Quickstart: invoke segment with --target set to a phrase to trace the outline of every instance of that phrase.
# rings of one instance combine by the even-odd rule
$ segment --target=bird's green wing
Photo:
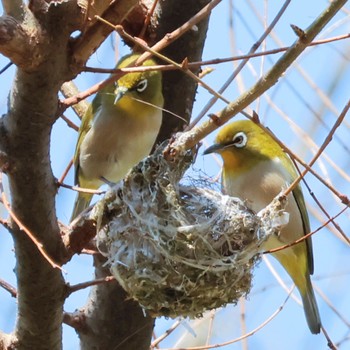
[[[301,215],[303,226],[304,236],[311,231],[309,218],[302,190],[300,185],[297,185],[293,191],[293,195]],[[291,182],[298,177],[298,173],[291,159],[287,153],[284,153],[284,157],[282,159],[284,165],[288,170],[288,172],[292,175]],[[309,273],[313,275],[314,267],[312,247],[312,241],[310,236],[309,238],[305,240],[306,246],[307,247],[308,265]]]
[[[75,168],[75,184],[79,184],[79,160],[81,143],[82,143],[87,133],[88,133],[92,126],[93,121],[96,115],[102,107],[104,105],[113,104],[114,98],[114,83],[108,85],[99,91],[95,96],[92,102],[89,106],[87,110],[82,119],[81,124],[79,129],[79,133],[74,156],[73,161]]]
[[[301,187],[298,185],[293,191],[293,195],[295,200],[297,204],[302,218],[304,233],[305,234],[309,233],[311,229],[310,227],[310,223],[308,215],[304,198],[302,192]],[[312,242],[311,237],[310,237],[305,240],[307,248],[309,273],[313,275],[314,268],[313,257],[312,246]]]
[[[78,138],[76,146],[76,148],[73,160],[74,165],[75,169],[75,176],[74,180],[76,185],[80,184],[79,183],[78,174],[79,176],[79,170],[80,164],[79,166],[80,148],[81,144],[85,137],[91,128],[92,123],[93,119],[93,111],[94,109],[92,104],[90,104],[84,116],[83,116],[79,130]]]

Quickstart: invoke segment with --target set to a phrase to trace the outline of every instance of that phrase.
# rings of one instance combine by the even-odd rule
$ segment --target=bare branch
[[[112,281],[107,284],[105,283],[92,286],[88,302],[84,307],[82,311],[84,313],[86,329],[90,331],[79,332],[81,343],[81,348],[86,349],[138,349],[140,350],[149,348],[154,321],[150,316],[146,315],[137,302],[130,300],[125,292],[116,281]],[[95,277],[97,279],[103,278],[110,274],[108,268],[104,267],[105,259],[98,255],[94,255]]]
[[[227,346],[236,343],[253,335],[263,328],[277,316],[283,309],[289,299],[291,294],[293,290],[293,288],[292,288],[289,293],[285,300],[283,302],[267,319],[254,329],[237,338],[218,344],[190,347],[186,347],[186,350],[206,350],[219,348]],[[162,350],[183,350],[183,348],[172,348],[170,349],[168,348]]]
[[[150,347],[151,347],[151,349],[155,348],[174,331],[181,325],[182,321],[182,319],[177,319],[172,326],[166,330],[163,334],[153,341]]]
[[[15,288],[7,282],[5,280],[1,279],[0,280],[0,287],[1,287],[10,293],[11,296],[15,298],[17,297],[17,292],[16,288]]]
[[[86,320],[84,313],[81,311],[77,311],[72,313],[65,312],[63,315],[63,323],[64,323],[78,331],[82,332],[87,331]]]
[[[8,16],[2,16],[0,19],[0,51],[3,55],[7,57],[18,66],[29,66],[35,63],[30,61],[34,60],[35,53],[32,51],[36,51],[35,47],[32,46],[31,41],[31,37],[27,33],[22,26],[14,17]],[[38,32],[37,35],[33,34],[39,42],[41,37]]]
[[[55,35],[58,39],[58,34],[51,36],[47,34],[50,32],[56,30],[56,25],[50,27],[49,23],[54,23],[60,18],[60,33],[63,40],[68,40],[70,34],[75,30],[79,29],[82,23],[83,15],[81,7],[77,6],[76,1],[68,1],[56,3],[36,0],[29,3],[30,9],[25,6],[21,7],[23,13],[17,16],[4,16],[0,18],[0,52],[6,56],[14,63],[27,71],[33,71],[43,63],[47,61],[51,51],[47,47],[54,42],[51,41]],[[61,50],[62,54],[67,54],[66,50]],[[59,41],[55,41],[56,46],[59,45]],[[10,9],[16,9],[15,5]]]
[[[216,6],[222,1],[220,0],[212,0],[191,17],[182,25],[171,32],[167,32],[155,45],[150,48],[144,46],[145,52],[132,64],[129,66],[139,65],[151,56],[150,52],[157,52],[163,49],[187,33],[187,41],[191,29],[200,22],[202,26],[207,25],[211,11]],[[123,75],[127,73],[128,69],[118,69],[114,75],[102,82],[98,83],[84,92],[78,94],[78,95],[68,98],[61,102],[61,106],[60,113],[63,113],[64,109],[71,105],[76,104],[109,84],[119,79]],[[191,109],[192,109],[193,99],[189,98],[179,98],[178,101],[191,101],[191,108],[188,106],[183,106],[178,102],[175,104],[177,106],[165,107],[165,110],[169,110],[178,115],[183,115],[186,113],[185,119],[189,119]],[[194,96],[196,84],[193,80],[193,73],[189,72],[192,76],[188,78],[186,84],[180,84],[188,88]],[[192,50],[191,52],[186,52],[182,50],[180,62],[185,58],[193,56],[194,57],[199,57],[198,53]],[[200,41],[193,38],[199,46],[199,50],[201,55],[205,37],[204,34]],[[104,19],[103,18],[103,23],[110,24],[106,26],[113,29],[118,29],[118,26],[114,26]],[[175,121],[169,124],[175,125],[179,124],[177,119]],[[173,101],[175,98],[170,98],[165,101]],[[171,84],[171,86],[175,86],[175,84]],[[180,90],[184,93],[184,89]],[[164,134],[163,130],[160,134]],[[164,136],[160,136],[160,138],[164,138]],[[199,64],[196,68],[199,69]],[[192,47],[194,44],[188,46]]]
[[[244,59],[242,61],[220,89],[219,92],[221,95],[228,87],[241,71],[250,59],[250,55],[254,54],[261,45],[268,35],[276,25],[286,10],[289,5],[291,0],[287,0],[281,8],[273,20],[256,43],[254,43],[248,53],[247,57]],[[188,128],[190,129],[199,122],[215,103],[218,99],[218,97],[214,95],[202,110],[198,116],[192,121]]]
[[[309,27],[304,33],[277,62],[258,82],[236,100],[232,102],[222,110],[217,113],[215,118],[210,120],[195,128],[190,132],[184,133],[178,141],[171,146],[175,149],[189,149],[193,147],[202,139],[241,111],[260,96],[277,82],[282,75],[313,40],[317,34],[319,34],[324,27],[335,15],[346,2],[346,0],[334,0],[329,6]]]
[[[94,20],[95,16],[102,13],[94,13],[92,19],[88,13],[88,20],[93,22],[76,40],[73,45],[73,51],[74,53],[72,58],[74,62],[78,67],[82,67],[88,59],[96,50],[112,31],[110,27]],[[121,0],[119,1],[114,1],[102,15],[103,18],[115,24],[120,24],[128,15],[138,2],[137,0]]]
[[[108,276],[102,278],[89,281],[85,282],[70,286],[69,284],[68,289],[68,294],[71,294],[75,292],[98,284],[112,282],[110,281],[115,281],[115,277],[113,276]]]
[[[195,62],[188,62],[188,67],[194,70],[202,66],[214,65],[227,62],[231,62],[248,59],[266,56],[276,54],[287,51],[291,47],[283,47],[275,49],[249,54],[239,55],[231,57],[223,58],[217,58],[203,61]],[[171,70],[176,70],[177,68],[170,64],[168,65],[161,65],[142,67],[132,67],[122,69],[126,72],[144,71],[153,70],[158,70],[162,71]],[[317,40],[310,43],[309,47],[316,46],[326,44],[333,42],[344,40],[350,38],[350,33],[341,35],[321,40]],[[93,67],[85,66],[82,71],[94,73],[117,74],[120,70],[116,68],[109,68]],[[210,72],[201,72],[201,78],[204,73],[206,74]]]
[[[6,14],[15,18],[18,20],[21,20],[24,16],[24,10],[26,6],[22,0],[2,0],[3,7],[5,11]]]
[[[7,114],[1,118],[0,139],[0,147],[11,161],[7,172],[11,194],[12,232],[17,262],[16,271],[18,290],[18,315],[15,332],[22,349],[48,349],[57,350],[61,349],[63,308],[65,294],[65,284],[60,270],[53,268],[33,244],[32,240],[23,232],[23,228],[34,237],[40,248],[59,266],[66,258],[66,249],[62,241],[56,215],[55,200],[57,185],[51,169],[50,150],[50,138],[58,104],[58,91],[63,82],[72,78],[68,57],[68,41],[71,33],[81,22],[81,10],[75,1],[48,2],[47,12],[36,12],[34,18],[27,18],[19,25],[11,20],[2,27],[9,36],[6,45],[14,45],[11,41],[17,34],[24,43],[17,42],[22,58],[14,62],[18,66],[9,97]],[[30,5],[40,5],[38,1],[31,1]],[[56,29],[59,20],[60,30]],[[29,51],[23,53],[23,47]]]
[[[349,207],[344,207],[343,209],[334,216],[330,218],[319,227],[315,230],[306,234],[300,238],[288,244],[285,244],[280,246],[276,248],[271,249],[267,251],[262,252],[262,254],[270,254],[286,249],[299,243],[306,240],[307,239],[320,230],[325,227],[331,222],[333,221],[346,211]],[[346,241],[349,242],[349,240]]]
[[[348,100],[340,115],[339,116],[328,134],[323,143],[316,153],[311,161],[310,160],[309,167],[311,168],[317,160],[321,155],[327,146],[328,146],[332,139],[334,134],[337,129],[341,124],[346,116],[350,108],[350,100]],[[293,181],[293,182],[283,194],[288,195],[308,172],[310,168],[306,168],[298,177],[298,178]],[[350,204],[349,200],[347,197],[341,196],[337,195],[342,201],[345,205],[349,206]]]
[[[70,82],[66,82],[62,85],[61,90],[61,91],[65,98],[70,98],[79,94],[80,93],[78,89],[75,84],[71,81]],[[82,117],[85,113],[88,107],[88,102],[82,100],[78,103],[74,105],[73,104],[73,109],[79,118],[81,119]]]

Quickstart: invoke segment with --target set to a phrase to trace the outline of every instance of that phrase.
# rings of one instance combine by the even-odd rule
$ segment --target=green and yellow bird
[[[291,160],[274,139],[254,122],[247,120],[232,122],[221,129],[216,138],[215,144],[207,149],[203,154],[218,153],[223,158],[222,181],[223,189],[226,194],[238,197],[246,202],[247,206],[257,213],[264,208],[280,193],[283,188],[287,188],[297,176],[296,170]],[[321,323],[318,308],[310,278],[314,269],[311,237],[299,243],[274,253],[273,256],[279,261],[290,276],[301,294],[305,314],[310,331],[314,334],[320,333]],[[289,222],[281,231],[279,235],[269,237],[262,249],[266,250],[276,248],[295,241],[310,232],[309,220],[301,188],[297,186],[288,197],[286,210],[289,214]]]
[[[162,92],[162,77],[160,71],[130,72],[117,81],[98,92],[82,119],[74,157],[75,173],[75,183],[83,188],[92,189],[97,189],[104,183],[116,183],[122,179],[130,169],[150,153],[158,134],[162,120],[163,97]],[[71,220],[77,217],[82,211],[88,207],[92,198],[91,194],[79,192],[75,202]],[[117,68],[123,68],[127,66],[138,58],[139,54],[132,54],[122,58],[117,65]],[[150,58],[144,62],[142,66],[151,66],[157,64]]]

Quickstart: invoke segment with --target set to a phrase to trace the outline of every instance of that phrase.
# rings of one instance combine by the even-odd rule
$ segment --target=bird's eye
[[[247,135],[243,132],[237,132],[239,133],[235,134],[232,141],[235,147],[240,148],[244,147],[246,145],[247,141]]]
[[[143,79],[145,80],[141,80],[137,85],[136,88],[137,92],[141,93],[142,92],[147,88],[148,81],[146,80],[148,79]]]

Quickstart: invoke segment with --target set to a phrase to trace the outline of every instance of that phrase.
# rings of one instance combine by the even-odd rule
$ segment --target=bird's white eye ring
[[[235,134],[232,140],[234,146],[238,148],[242,148],[246,145],[247,141],[247,135],[243,132],[237,132],[239,133]]]
[[[147,88],[148,83],[147,79],[145,79],[141,80],[137,85],[136,88],[137,92],[141,93],[142,92]]]

